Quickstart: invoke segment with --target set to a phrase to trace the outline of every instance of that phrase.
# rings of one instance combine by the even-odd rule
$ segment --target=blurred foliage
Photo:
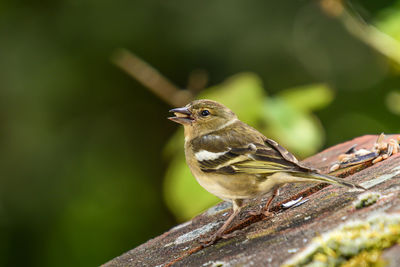
[[[400,132],[397,104],[400,87],[399,68],[379,52],[349,32],[340,20],[327,14],[321,8],[319,1],[198,1],[125,0],[111,1],[20,1],[2,0],[0,4],[0,234],[0,266],[97,266],[159,234],[176,224],[175,214],[181,219],[187,218],[215,201],[202,188],[189,186],[196,183],[183,163],[183,138],[177,138],[166,161],[161,154],[177,127],[165,118],[170,107],[110,63],[110,56],[119,46],[133,51],[182,88],[187,84],[188,74],[195,69],[203,69],[209,73],[209,87],[197,97],[214,97],[236,111],[241,119],[279,141],[301,157],[314,153],[318,150],[363,134]],[[368,1],[356,2],[355,8],[369,22],[398,40],[396,21],[400,13],[399,1]],[[184,195],[185,191],[197,196],[199,201],[190,202]],[[172,170],[178,173],[175,177],[186,177],[180,183],[172,181]],[[167,195],[175,189],[184,201]],[[169,212],[165,199],[174,212]],[[168,178],[164,181],[165,170]]]
[[[392,37],[398,41],[400,41],[400,1],[397,1],[394,5],[380,12],[380,14],[376,20],[375,24],[380,30]]]
[[[392,91],[387,94],[386,101],[388,108],[391,112],[397,115],[400,115],[400,90],[396,90],[398,91]]]
[[[284,90],[274,97],[268,97],[259,77],[251,73],[245,73],[236,75],[219,85],[211,87],[201,92],[198,99],[211,99],[222,103],[229,107],[237,114],[240,119],[261,131],[261,132],[283,144],[291,151],[302,157],[313,155],[321,146],[324,139],[324,133],[318,120],[311,113],[314,109],[326,107],[333,99],[332,90],[323,85],[312,85]],[[183,139],[182,128],[170,140],[166,148],[166,156],[171,162],[167,170],[164,186],[164,194],[167,204],[175,215],[180,221],[188,220],[219,200],[216,197],[202,189],[195,179],[191,177],[190,172],[186,164],[182,145]]]

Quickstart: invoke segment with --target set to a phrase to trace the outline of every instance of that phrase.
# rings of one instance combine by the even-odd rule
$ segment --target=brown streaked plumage
[[[321,174],[314,170],[301,165],[294,156],[276,142],[267,138],[255,129],[240,121],[234,113],[223,105],[211,100],[196,100],[183,107],[170,110],[177,116],[168,118],[183,125],[185,137],[185,154],[187,163],[196,179],[206,190],[222,199],[233,202],[233,213],[219,230],[213,235],[208,244],[212,243],[221,237],[226,228],[240,211],[244,200],[254,198],[272,191],[271,197],[264,208],[263,213],[267,213],[272,200],[278,193],[279,187],[286,183],[297,182],[323,182],[355,188],[364,189],[360,186],[338,178]]]

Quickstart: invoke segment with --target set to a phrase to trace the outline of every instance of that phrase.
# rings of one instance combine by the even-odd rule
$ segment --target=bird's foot
[[[214,244],[221,239],[227,239],[232,238],[239,235],[239,234],[243,232],[244,231],[238,230],[235,231],[230,233],[229,233],[221,235],[213,234],[212,236],[201,238],[199,240],[200,244],[204,247],[206,247],[210,246]]]
[[[226,234],[221,237],[223,239],[227,239],[235,237],[245,232],[243,228],[242,230],[236,230],[230,233]]]
[[[259,216],[268,217],[273,216],[273,213],[267,210],[266,211],[264,207],[261,208],[256,210],[251,210],[247,213],[251,216]]]
[[[206,237],[201,237],[199,240],[200,243],[203,248],[210,246],[214,244],[223,237],[219,236],[221,235],[213,234],[212,236]]]

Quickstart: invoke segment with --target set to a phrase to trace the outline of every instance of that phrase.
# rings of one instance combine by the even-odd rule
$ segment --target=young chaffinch
[[[211,100],[196,100],[183,107],[170,110],[175,116],[168,119],[184,125],[185,146],[185,154],[187,163],[192,173],[202,187],[211,193],[224,200],[232,202],[233,206],[233,213],[209,240],[209,245],[221,237],[224,231],[242,208],[243,200],[254,198],[272,191],[272,195],[261,212],[266,215],[273,198],[277,196],[279,187],[286,183],[299,182],[325,182],[365,190],[362,186],[334,177],[321,174],[316,170],[300,165],[298,159],[275,141],[269,139],[253,128],[239,120],[233,112],[223,105]]]

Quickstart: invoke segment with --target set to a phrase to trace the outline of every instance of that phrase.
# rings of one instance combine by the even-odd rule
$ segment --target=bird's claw
[[[213,236],[205,237],[201,237],[199,240],[200,243],[202,247],[206,247],[210,246],[215,243],[220,239],[223,238],[215,234],[211,235]]]
[[[265,207],[262,207],[256,210],[252,210],[248,211],[248,214],[251,216],[260,216],[260,215],[264,217],[268,217],[273,216],[273,213],[268,210],[265,210]]]

